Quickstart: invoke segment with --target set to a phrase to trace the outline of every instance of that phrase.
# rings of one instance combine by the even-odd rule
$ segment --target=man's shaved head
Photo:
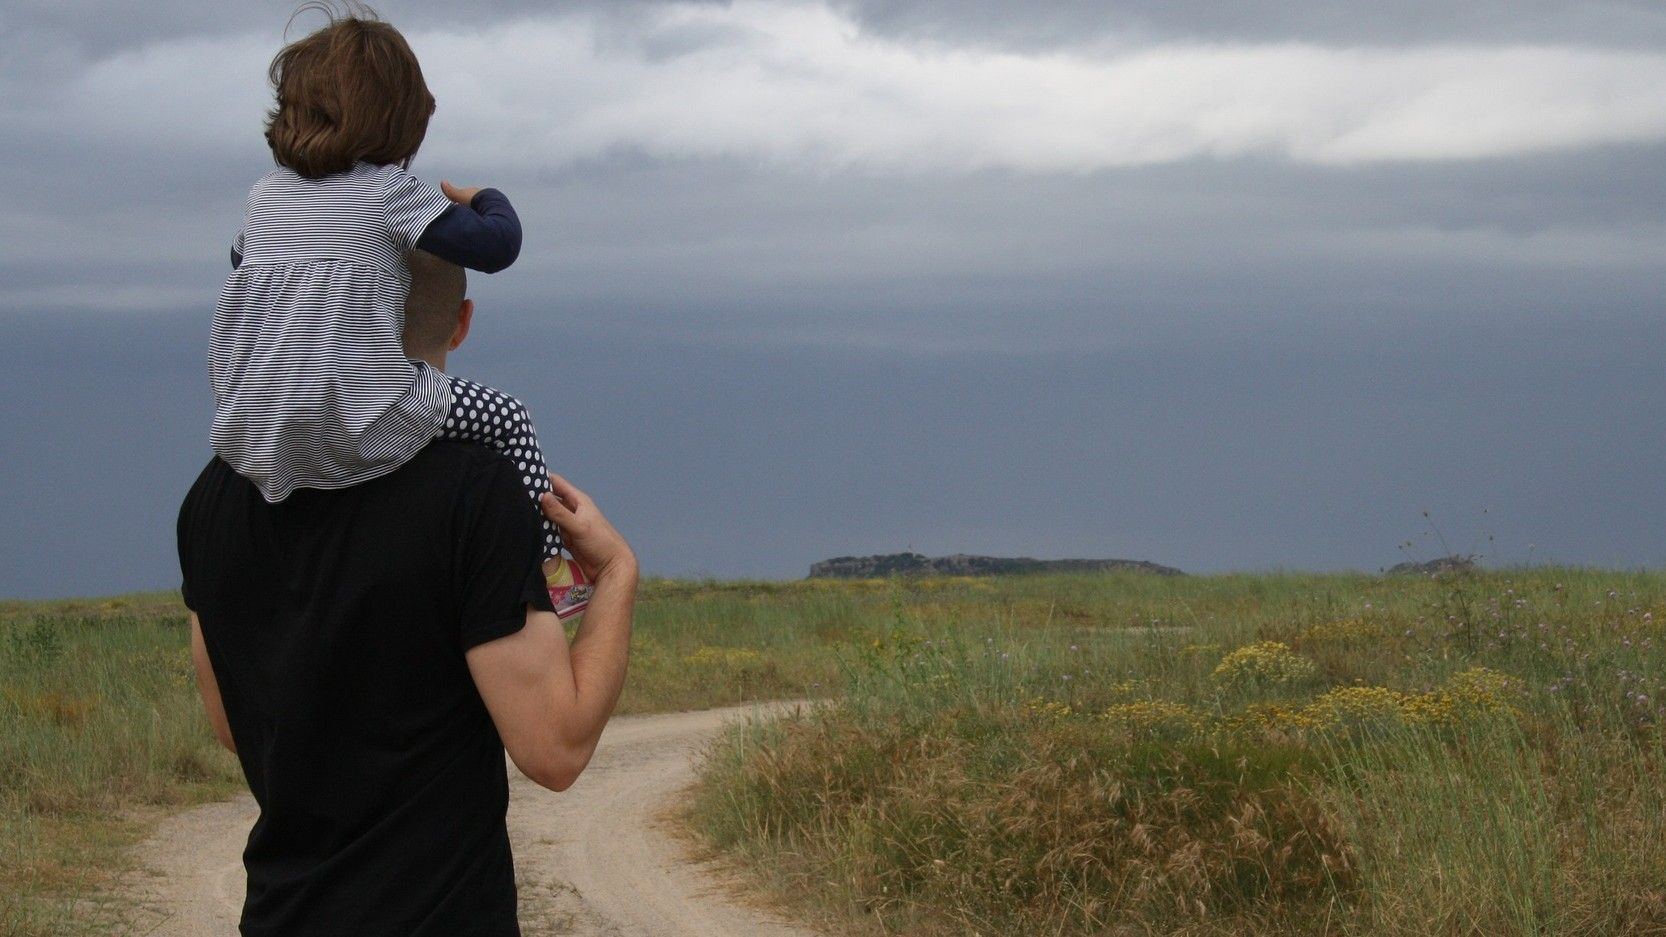
[[[435,353],[444,354],[459,323],[459,309],[466,296],[467,282],[465,269],[420,249],[406,253],[406,261],[410,274],[410,288],[405,305],[404,348],[408,356],[427,359]]]

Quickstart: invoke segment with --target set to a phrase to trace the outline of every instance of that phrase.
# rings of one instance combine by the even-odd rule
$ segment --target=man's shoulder
[[[385,486],[386,490],[403,503],[492,504],[496,499],[522,501],[525,497],[520,476],[513,463],[507,457],[480,443],[451,440],[434,440],[398,470],[367,484]]]
[[[477,443],[449,440],[434,440],[399,468],[377,479],[344,488],[331,490],[299,489],[289,497],[303,500],[345,498],[368,494],[382,487],[402,488],[427,487],[437,489],[435,493],[456,491],[461,488],[500,486],[510,479],[517,488],[520,481],[512,462],[502,454]],[[187,503],[228,495],[245,496],[255,491],[254,485],[218,457],[213,457],[201,472],[187,496]]]
[[[398,471],[405,471],[412,468],[422,471],[451,474],[461,477],[484,474],[491,474],[513,468],[513,464],[507,457],[488,447],[476,442],[438,439],[430,443]]]

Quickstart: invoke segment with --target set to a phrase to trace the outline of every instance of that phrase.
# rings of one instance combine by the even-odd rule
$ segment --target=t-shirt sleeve
[[[388,167],[383,183],[384,210],[387,227],[396,247],[402,252],[413,249],[427,227],[452,204],[437,185],[420,180],[396,167]]]
[[[182,602],[188,611],[194,611],[195,607],[192,596],[194,569],[192,562],[193,507],[198,486],[194,484],[192,489],[182,504],[176,520],[176,546],[180,566]]]
[[[512,464],[504,459],[492,458],[484,470],[475,474],[461,496],[456,561],[459,578],[461,647],[465,650],[516,632],[524,626],[527,606],[553,612],[542,571],[542,533],[536,509]]]
[[[197,477],[182,503],[177,517],[176,528],[176,542],[181,574],[181,591],[183,603],[188,610],[196,611],[197,607],[194,594],[199,576],[195,561],[200,552],[196,547],[203,534],[198,516],[200,504],[213,485],[218,459],[211,459]]]

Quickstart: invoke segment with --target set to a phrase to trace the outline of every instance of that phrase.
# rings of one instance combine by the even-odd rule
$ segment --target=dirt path
[[[701,745],[728,721],[761,711],[753,706],[701,712],[617,718],[609,725],[588,770],[569,791],[559,794],[546,791],[512,773],[509,826],[521,885],[521,916],[526,935],[573,934],[627,937],[759,935],[763,937],[811,937],[809,933],[734,901],[721,878],[689,859],[686,846],[664,828],[661,816],[692,778],[692,760]],[[244,883],[239,853],[256,813],[252,798],[199,807],[166,820],[140,848],[139,862],[150,874],[138,877],[132,893],[144,910],[135,933],[187,937],[235,936]]]

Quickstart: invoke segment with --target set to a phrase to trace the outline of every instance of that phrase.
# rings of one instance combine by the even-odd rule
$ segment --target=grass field
[[[735,857],[791,911],[837,932],[942,934],[1350,934],[1601,935],[1666,933],[1666,772],[1660,727],[1666,691],[1666,576],[1539,569],[1428,580],[1355,576],[1158,577],[1110,576],[915,583],[870,597],[869,629],[842,643],[843,695],[796,718],[736,730],[709,753],[690,819],[716,849]]]
[[[153,594],[103,600],[0,604],[0,935],[7,937],[116,932],[121,911],[89,901],[120,866],[121,849],[136,840],[163,810],[230,794],[238,777],[234,759],[214,744],[195,692],[183,613],[175,595]]]
[[[244,788],[235,759],[218,747],[202,714],[191,671],[185,611],[173,592],[95,599],[46,602],[0,602],[0,937],[107,935],[122,932],[122,909],[96,897],[125,868],[124,852],[166,811],[226,796]],[[647,712],[707,707],[753,699],[814,696],[840,684],[835,658],[827,651],[832,641],[855,628],[862,607],[837,594],[784,595],[777,586],[650,582],[645,585],[633,650],[633,675],[621,701],[620,712]]]
[[[1666,575],[1543,570],[1431,581],[1358,576],[1157,577],[1138,575],[781,583],[647,582],[621,712],[651,712],[793,696],[828,701],[800,717],[735,732],[710,751],[689,821],[793,912],[848,933],[1666,934],[1666,791],[1659,721],[1666,696]],[[173,594],[0,606],[0,936],[120,933],[121,910],[93,899],[123,865],[123,851],[163,812],[241,789],[234,759],[214,746],[190,681],[184,613]]]

